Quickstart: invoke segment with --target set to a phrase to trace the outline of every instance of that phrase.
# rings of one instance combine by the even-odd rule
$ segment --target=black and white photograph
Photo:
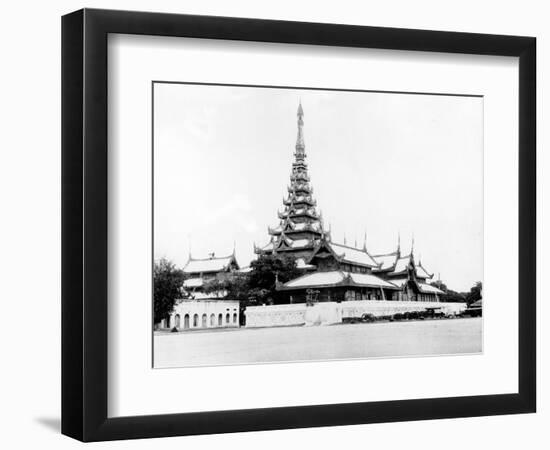
[[[484,143],[483,96],[458,93],[363,91],[280,86],[222,85],[169,80],[152,82],[153,238],[153,368],[165,368],[382,358],[483,354],[483,266],[484,262],[483,179]]]
[[[550,30],[546,3],[532,0],[508,4],[494,0],[358,2],[178,0],[45,1],[5,2],[2,26],[2,188],[2,365],[0,449],[74,450],[88,443],[95,449],[135,450],[174,446],[194,450],[332,450],[339,446],[416,450],[548,450],[550,391],[542,386],[550,371],[550,327],[544,325],[550,310],[545,274],[550,271],[550,151],[542,151],[550,133],[539,113],[550,110]]]

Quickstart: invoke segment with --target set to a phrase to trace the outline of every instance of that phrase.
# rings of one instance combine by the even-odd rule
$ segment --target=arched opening
[[[237,315],[235,312],[233,315],[233,323],[236,324],[237,324]]]
[[[220,313],[218,316],[218,326],[222,326],[223,324],[223,315]]]
[[[198,324],[199,318],[198,314],[194,314],[193,319],[193,327],[198,327]]]
[[[189,314],[185,314],[184,317],[184,329],[189,329],[190,325],[190,319]]]
[[[211,314],[210,319],[210,326],[213,327],[215,326],[215,314]]]
[[[207,316],[208,315],[204,314],[202,316],[202,323],[201,321],[202,325],[200,325],[204,328],[208,327],[207,326]]]
[[[179,329],[181,324],[180,321],[180,316],[181,315],[177,314],[175,316],[175,327]]]
[[[230,315],[228,312],[226,315],[226,324],[229,324],[230,322]]]
[[[171,319],[170,316],[167,316],[165,320],[166,326],[166,328],[170,328]]]

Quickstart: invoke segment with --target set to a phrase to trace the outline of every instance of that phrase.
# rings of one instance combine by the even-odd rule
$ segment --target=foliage
[[[155,263],[153,272],[154,278],[154,322],[158,323],[169,315],[173,310],[177,299],[182,298],[182,288],[185,277],[183,271],[177,269],[173,263],[164,258]]]
[[[464,294],[455,291],[451,289],[448,289],[447,285],[440,280],[429,283],[433,286],[436,287],[445,293],[440,295],[441,302],[453,302],[462,303],[466,301]]]
[[[429,283],[433,286],[443,291],[444,292],[446,292],[448,289],[446,285],[443,281],[439,280],[436,280],[436,281]]]
[[[481,292],[482,290],[482,282],[476,282],[469,292],[464,292],[460,293],[447,288],[447,286],[441,281],[435,281],[429,284],[442,290],[446,294],[440,295],[442,302],[465,302],[469,305],[474,302],[482,298]]]
[[[251,263],[252,270],[249,274],[249,287],[251,296],[256,299],[256,303],[276,303],[283,297],[280,293],[276,291],[276,282],[284,283],[298,277],[300,273],[296,266],[295,259],[284,256],[274,255],[263,255]]]
[[[476,301],[481,299],[482,297],[482,283],[483,282],[479,281],[475,283],[475,284],[470,290],[470,292],[466,294],[466,301],[468,305],[468,306]]]
[[[206,283],[203,288],[204,292],[210,294],[224,292],[227,298],[240,300],[242,306],[276,302],[282,298],[281,294],[276,291],[276,281],[283,283],[299,276],[300,272],[297,270],[295,260],[287,257],[275,255],[263,255],[251,263],[251,271],[247,273],[233,273],[229,276],[222,278],[212,280]]]
[[[243,301],[249,299],[249,278],[247,273],[233,273],[232,274],[223,278],[218,278],[207,281],[203,286],[203,291],[207,294],[222,295],[230,299],[240,300]]]

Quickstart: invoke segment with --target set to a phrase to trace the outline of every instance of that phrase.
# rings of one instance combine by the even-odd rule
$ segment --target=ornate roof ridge
[[[218,260],[232,258],[235,256],[234,253],[231,253],[231,254],[224,256],[212,256],[204,258],[193,258],[190,254],[188,261],[188,262],[195,261],[203,261]]]
[[[372,256],[366,249],[353,246],[345,244],[342,244],[337,242],[331,241],[330,244],[334,244],[335,245],[353,250],[359,251],[367,254],[370,256]]]
[[[400,253],[397,250],[389,253],[377,254],[372,254],[371,256],[375,257],[392,256],[396,256]]]

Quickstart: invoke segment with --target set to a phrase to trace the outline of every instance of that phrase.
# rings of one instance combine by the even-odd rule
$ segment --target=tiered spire
[[[303,119],[304,115],[303,109],[300,101],[297,113],[298,119],[298,129],[296,147],[295,145],[296,151],[295,156],[297,161],[299,160],[303,161],[306,157],[305,152],[305,147],[303,131],[303,127],[304,123]]]
[[[296,257],[303,257],[308,256],[324,234],[322,218],[316,207],[316,202],[313,197],[313,190],[311,186],[306,159],[305,145],[303,128],[304,124],[304,111],[300,101],[297,113],[297,136],[290,178],[290,184],[287,189],[288,193],[283,200],[283,210],[278,212],[279,224],[275,227],[269,227],[268,231],[271,236],[271,241],[265,248],[256,248],[256,253],[277,253],[284,252]]]

